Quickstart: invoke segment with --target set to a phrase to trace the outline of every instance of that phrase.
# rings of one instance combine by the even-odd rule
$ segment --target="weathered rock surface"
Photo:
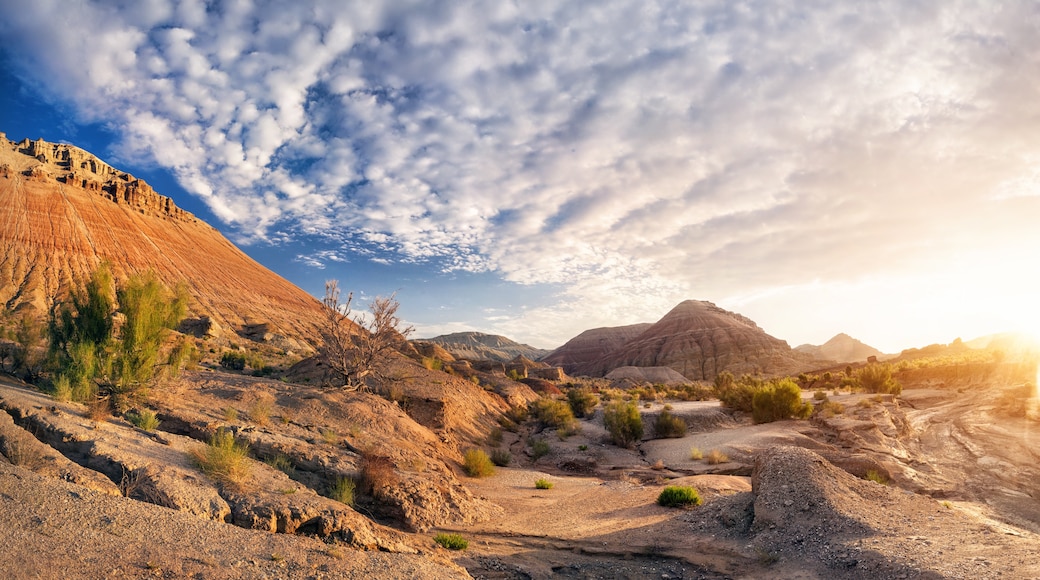
[[[822,345],[814,345],[806,344],[798,346],[795,350],[809,355],[824,361],[830,361],[835,363],[864,362],[871,356],[881,357],[885,355],[882,352],[844,333],[840,333],[832,338]]]
[[[663,384],[680,384],[689,382],[687,378],[680,373],[669,367],[645,367],[625,366],[614,369],[608,373],[605,378],[615,382],[634,383],[638,384],[642,383]]]
[[[41,316],[47,313],[54,298],[82,285],[101,261],[110,261],[116,280],[151,269],[170,287],[186,281],[191,297],[189,309],[193,317],[208,317],[215,325],[203,330],[204,334],[221,328],[239,332],[245,325],[268,324],[266,334],[292,340],[305,345],[314,340],[321,317],[319,301],[248,257],[217,231],[175,205],[142,181],[115,169],[77,147],[40,141],[11,142],[4,137],[0,142],[0,194],[0,302],[10,311],[28,309]]]
[[[587,330],[572,339],[556,350],[542,358],[542,362],[561,367],[569,374],[591,374],[589,369],[595,366],[597,361],[622,347],[629,340],[633,339],[652,326],[649,322],[618,327],[606,327]]]
[[[532,360],[536,360],[552,352],[516,342],[503,336],[486,334],[478,332],[458,332],[422,340],[426,342],[438,344],[458,359],[479,360],[490,360],[504,362],[512,360],[518,356],[522,356]]]

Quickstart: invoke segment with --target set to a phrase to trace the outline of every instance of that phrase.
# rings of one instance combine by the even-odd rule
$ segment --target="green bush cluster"
[[[667,486],[660,493],[657,500],[658,504],[665,507],[682,507],[697,506],[701,504],[702,500],[697,489],[689,486]]]
[[[248,445],[237,442],[230,431],[220,429],[212,437],[209,444],[191,452],[191,457],[195,465],[212,478],[222,483],[238,483],[244,480],[250,474],[250,465],[248,455]]]
[[[238,370],[240,371],[245,369],[247,361],[246,355],[243,353],[235,351],[228,351],[223,353],[219,362],[220,366],[229,370]]]
[[[574,417],[583,418],[592,413],[595,408],[599,403],[599,398],[587,387],[576,387],[567,391],[567,399]]]
[[[464,459],[463,463],[464,471],[471,477],[485,477],[493,475],[495,471],[494,465],[487,453],[480,449],[469,449],[464,454]]]
[[[535,488],[538,489],[545,490],[552,489],[554,485],[552,482],[544,478],[541,478],[535,481]]]
[[[901,385],[893,378],[891,365],[887,364],[871,363],[857,370],[854,376],[856,384],[859,389],[872,393],[897,395],[901,393],[902,389]]]
[[[686,435],[687,426],[685,422],[682,418],[672,414],[669,406],[666,406],[657,417],[654,423],[654,432],[656,437],[661,438],[680,438]]]
[[[531,412],[538,421],[544,426],[558,429],[567,434],[571,434],[577,431],[578,425],[573,414],[570,406],[562,401],[549,398],[541,398],[530,405]]]
[[[145,431],[153,431],[158,428],[161,422],[157,418],[156,413],[150,409],[145,408],[135,411],[128,411],[125,416],[128,421],[135,426]]]
[[[785,378],[771,383],[755,391],[753,398],[752,416],[755,423],[764,423],[791,418],[805,419],[811,415],[813,410],[812,404],[801,400],[801,390],[796,383],[789,378]]]
[[[511,453],[507,450],[503,449],[494,449],[490,455],[490,459],[495,466],[502,467],[506,467],[511,463],[512,459]]]
[[[612,441],[619,446],[629,447],[643,436],[643,422],[637,405],[633,402],[613,401],[604,409],[604,426],[610,434]]]
[[[447,549],[454,550],[465,550],[468,546],[468,541],[464,539],[464,537],[457,533],[449,534],[441,533],[434,536],[434,541],[441,546]]]

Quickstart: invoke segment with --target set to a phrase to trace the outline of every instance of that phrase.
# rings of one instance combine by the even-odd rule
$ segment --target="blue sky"
[[[1040,329],[1040,308],[1035,303],[1040,144],[1040,8],[1037,4],[933,1],[859,3],[799,2],[261,2],[43,1],[0,4],[0,129],[10,137],[70,141],[139,176],[215,226],[260,261],[316,295],[329,277],[367,297],[397,291],[403,314],[425,336],[466,329],[497,333],[541,347],[554,347],[586,328],[656,320],[682,299],[705,299],[744,314],[793,346],[846,332],[886,351],[1002,331]]]

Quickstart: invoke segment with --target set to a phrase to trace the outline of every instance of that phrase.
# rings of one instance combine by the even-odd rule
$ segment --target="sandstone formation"
[[[814,345],[806,344],[798,346],[795,350],[809,355],[821,360],[836,363],[863,362],[871,356],[882,357],[884,353],[844,333],[840,333],[822,345]]]
[[[26,311],[42,317],[54,301],[81,286],[101,261],[109,261],[117,281],[151,268],[169,287],[185,281],[191,294],[190,317],[209,320],[195,327],[203,334],[214,335],[221,331],[244,332],[249,325],[255,339],[269,338],[282,349],[306,348],[314,339],[321,316],[319,301],[248,257],[213,228],[174,205],[170,198],[157,194],[147,183],[112,167],[83,150],[70,145],[25,140],[16,144],[0,133],[0,301],[9,312]]]
[[[571,374],[602,376],[614,369],[625,366],[646,367],[669,367],[690,380],[711,381],[719,373],[725,370],[737,375],[746,373],[768,375],[793,374],[813,366],[813,357],[792,350],[786,342],[770,336],[748,318],[725,310],[709,302],[689,300],[679,304],[655,324],[646,326],[635,336],[624,339],[625,334],[638,330],[641,325],[619,329],[597,329],[583,333],[544,359],[561,365]],[[613,343],[618,346],[595,359],[590,357]]]
[[[687,383],[688,379],[673,369],[666,367],[646,367],[624,366],[612,370],[604,377],[615,382],[624,382],[663,384],[669,385]]]
[[[648,322],[620,327],[606,327],[587,330],[570,340],[562,346],[543,358],[542,362],[561,367],[569,374],[590,374],[589,367],[605,356],[617,350],[630,340],[638,336],[652,325]]]
[[[460,332],[434,337],[423,341],[437,344],[453,355],[456,359],[481,360],[488,360],[506,362],[520,356],[536,360],[551,352],[546,350],[519,343],[503,336],[486,334],[478,332]]]

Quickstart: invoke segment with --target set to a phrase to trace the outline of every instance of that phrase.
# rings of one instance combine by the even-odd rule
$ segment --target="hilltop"
[[[487,334],[478,332],[458,332],[425,339],[418,339],[418,341],[433,343],[442,347],[456,359],[508,362],[518,357],[534,360],[540,359],[551,351],[516,342],[504,336]]]

